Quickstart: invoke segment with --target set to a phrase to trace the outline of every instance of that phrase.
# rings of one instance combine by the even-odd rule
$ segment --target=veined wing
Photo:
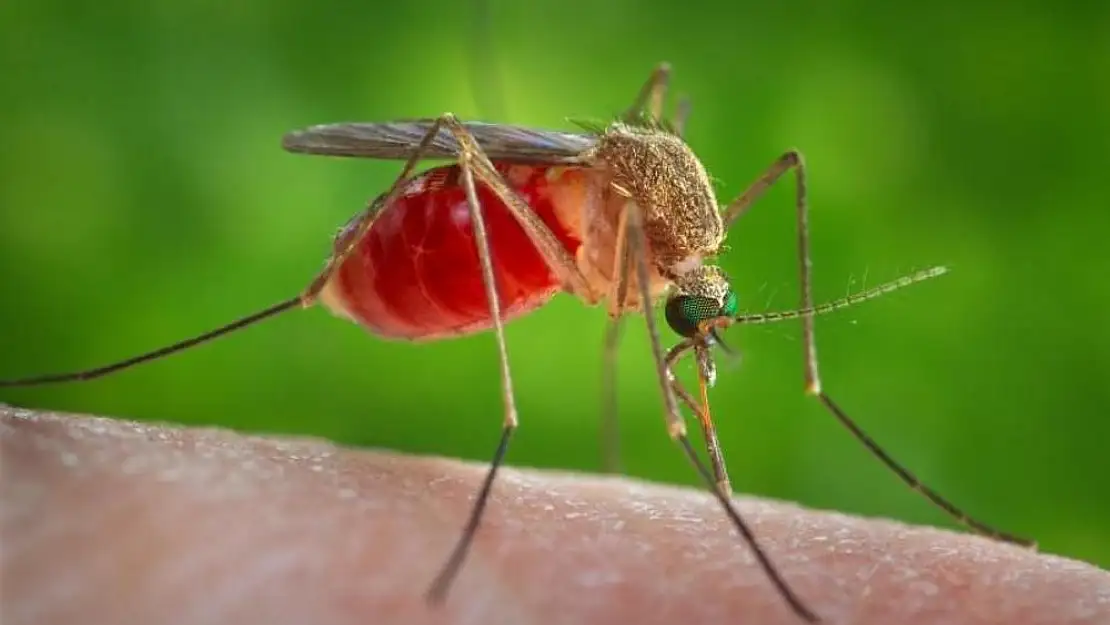
[[[283,139],[283,147],[290,152],[321,155],[386,159],[407,159],[434,123],[433,118],[379,123],[340,123],[317,125],[287,133]],[[472,134],[491,160],[530,163],[574,164],[583,162],[582,153],[597,144],[593,134],[546,130],[511,125],[476,122],[463,122],[463,126]],[[425,158],[455,158],[458,154],[458,143],[448,129],[441,127],[425,153]]]

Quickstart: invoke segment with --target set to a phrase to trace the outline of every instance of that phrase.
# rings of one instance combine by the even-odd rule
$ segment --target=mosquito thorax
[[[614,122],[601,135],[592,156],[610,177],[610,185],[618,193],[635,202],[643,212],[644,225],[654,261],[662,274],[671,273],[671,268],[689,258],[715,255],[722,242],[724,229],[712,185],[703,165],[686,143],[678,136],[661,127],[632,125],[622,122]]]

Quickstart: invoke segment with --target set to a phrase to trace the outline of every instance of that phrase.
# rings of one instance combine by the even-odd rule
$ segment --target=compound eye
[[[671,298],[666,304],[665,315],[668,324],[675,333],[681,336],[689,338],[695,336],[700,322],[720,316],[721,308],[716,300],[707,297],[687,295],[678,295]]]
[[[679,294],[669,299],[665,308],[665,316],[668,324],[675,333],[687,338],[693,337],[697,332],[699,322],[723,316],[734,316],[738,309],[738,301],[734,292],[729,291],[725,296],[723,305],[718,304],[717,299],[701,296]]]

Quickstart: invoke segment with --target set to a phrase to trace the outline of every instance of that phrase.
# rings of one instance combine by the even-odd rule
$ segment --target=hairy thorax
[[[598,166],[609,172],[611,179],[610,185],[616,193],[636,203],[642,211],[647,237],[659,270],[665,274],[681,268],[693,257],[713,256],[719,249],[724,231],[716,198],[707,174],[701,162],[681,138],[660,130],[636,128],[614,123],[601,137],[594,155]]]
[[[724,230],[713,190],[703,166],[686,144],[679,137],[656,130],[634,128],[615,123],[601,136],[592,156],[593,168],[550,169],[548,174],[559,179],[553,186],[561,221],[580,235],[582,243],[576,254],[576,263],[589,282],[593,291],[602,298],[609,298],[619,273],[617,250],[622,213],[633,203],[639,207],[648,244],[647,256],[652,299],[658,298],[677,278],[701,266],[703,259],[715,255],[721,244]],[[630,266],[629,287],[622,307],[610,302],[609,309],[637,310],[641,307],[634,266]]]

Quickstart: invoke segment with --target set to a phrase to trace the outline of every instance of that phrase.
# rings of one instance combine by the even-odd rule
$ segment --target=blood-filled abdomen
[[[458,165],[433,168],[408,181],[398,200],[380,211],[368,232],[327,283],[320,299],[335,313],[345,316],[383,338],[430,339],[476,332],[493,326],[468,206]],[[516,219],[494,193],[476,180],[477,193],[485,220],[503,320],[510,320],[541,306],[561,288],[559,282]],[[573,256],[581,243],[569,213],[578,207],[568,206],[566,187],[580,185],[582,179],[574,169],[521,165],[496,164],[498,170]]]

